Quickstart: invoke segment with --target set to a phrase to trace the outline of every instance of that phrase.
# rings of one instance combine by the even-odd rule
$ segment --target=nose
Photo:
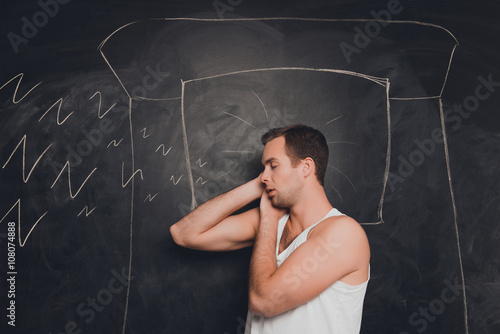
[[[267,173],[265,168],[264,171],[261,173],[260,180],[263,184],[264,183],[268,182],[269,178],[268,174]]]

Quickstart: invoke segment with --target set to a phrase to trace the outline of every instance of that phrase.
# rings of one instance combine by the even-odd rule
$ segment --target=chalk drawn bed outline
[[[385,165],[384,169],[382,189],[377,212],[378,222],[361,223],[364,225],[377,225],[383,223],[382,211],[388,177],[389,173],[391,152],[391,129],[390,114],[389,95],[390,85],[388,79],[376,77],[350,71],[330,69],[298,68],[299,67],[282,67],[280,68],[269,68],[246,70],[221,74],[183,81],[181,81],[181,111],[184,147],[185,153],[187,170],[191,191],[191,211],[198,205],[195,197],[194,184],[194,179],[192,174],[191,161],[191,157],[189,153],[188,134],[186,130],[185,111],[185,86],[190,83],[241,74],[261,72],[292,71],[317,72],[339,74],[361,78],[372,82],[385,88],[386,112],[387,122],[387,147],[385,155]],[[340,173],[345,177],[352,183],[341,171]],[[238,118],[232,114],[231,116]],[[335,121],[331,119],[329,122]]]
[[[427,97],[390,97],[388,94],[388,110],[390,110],[390,100],[437,100],[439,105],[439,111],[445,156],[446,167],[451,198],[455,231],[457,246],[460,272],[462,281],[462,286],[464,309],[464,325],[466,333],[468,334],[467,301],[466,296],[465,283],[460,246],[460,240],[457,221],[457,212],[453,189],[453,186],[446,133],[444,116],[442,102],[442,95],[446,84],[454,53],[459,44],[458,41],[452,33],[443,27],[438,25],[415,21],[388,20],[384,22],[395,24],[412,24],[426,26],[442,30],[449,34],[455,42],[450,54],[448,66],[439,95]],[[98,49],[101,55],[115,76],[129,98],[129,121],[131,141],[131,156],[132,176],[130,180],[131,186],[131,208],[130,231],[129,278],[129,283],[132,269],[132,257],[133,253],[132,244],[133,209],[134,203],[134,176],[138,171],[135,170],[134,157],[132,113],[132,100],[141,98],[132,97],[104,54],[102,49],[110,38],[119,31],[129,26],[142,21],[134,21],[119,28],[111,34],[99,45]],[[178,21],[222,22],[255,21],[270,21],[270,20],[338,22],[375,22],[378,20],[368,19],[325,19],[303,18],[274,17],[272,18],[253,18],[231,19],[211,19],[189,18],[172,18],[150,19],[151,20]],[[128,283],[126,301],[123,324],[123,334],[125,333],[128,310],[129,297],[130,293],[130,286]],[[189,168],[190,163],[186,145],[185,152],[187,158],[188,168],[188,173],[192,173]],[[167,99],[146,99],[149,100],[165,100],[178,99],[183,97],[176,97]],[[193,186],[192,175],[190,175],[190,186]],[[388,77],[386,78],[388,88],[390,84]],[[192,207],[196,204],[193,200]],[[181,81],[184,87],[185,82]],[[190,80],[200,80],[198,78]]]

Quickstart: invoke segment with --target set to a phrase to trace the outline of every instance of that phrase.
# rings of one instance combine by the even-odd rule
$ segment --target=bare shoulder
[[[323,239],[336,240],[340,242],[344,245],[350,245],[356,247],[361,247],[365,248],[369,251],[368,239],[364,230],[360,224],[354,219],[345,215],[341,215],[327,218],[312,228],[308,236],[308,239],[314,239],[318,238]]]
[[[360,224],[352,218],[344,215],[340,216],[330,217],[317,224],[311,231],[308,238],[314,244],[327,245],[330,252],[330,257],[335,264],[337,268],[343,268],[344,271],[342,277],[338,279],[347,284],[356,285],[366,281],[369,276],[369,265],[371,254],[368,239],[364,230]]]
[[[328,217],[311,229],[310,235],[314,234],[333,233],[343,233],[347,232],[354,233],[359,233],[364,234],[364,230],[356,220],[348,216],[343,215]]]

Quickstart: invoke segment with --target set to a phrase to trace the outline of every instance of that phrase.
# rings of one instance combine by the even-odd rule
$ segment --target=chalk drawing
[[[381,78],[351,71],[331,69],[308,68],[298,67],[278,67],[274,68],[265,68],[237,71],[231,72],[205,77],[183,81],[182,92],[181,110],[183,129],[183,136],[186,161],[188,168],[188,175],[191,168],[188,141],[188,136],[185,125],[184,94],[185,85],[190,83],[238,74],[277,71],[300,71],[313,72],[332,73],[357,77],[367,80],[386,88],[386,104],[387,126],[387,148],[385,166],[383,181],[383,190],[379,205],[378,215],[379,221],[372,223],[364,223],[367,224],[379,224],[383,222],[382,215],[382,209],[384,200],[385,190],[389,174],[390,162],[391,132],[390,127],[390,109],[389,92],[388,88],[390,85],[388,78]],[[197,206],[196,199],[194,195],[194,181],[190,179],[190,184],[192,197],[191,210]],[[252,127],[254,126],[241,118],[226,112],[222,112],[237,119]],[[330,142],[340,144],[357,144],[350,142]],[[192,179],[192,174],[187,176]],[[333,189],[338,193],[337,189]]]
[[[264,104],[261,99],[255,92],[252,88],[251,90],[252,92],[256,97],[259,101],[264,111],[264,113],[265,113],[269,128],[271,128],[268,112],[267,111]]]
[[[255,128],[256,128],[255,126],[248,122],[237,116],[227,112],[223,112],[223,113],[233,117],[241,121],[246,124]]]
[[[116,103],[112,104],[110,108],[106,109],[108,110],[102,114],[100,113],[101,111],[101,93],[98,91],[97,91],[88,99],[90,100],[94,98],[97,94],[99,96],[98,111],[98,118],[101,119],[116,105]]]
[[[40,118],[38,121],[39,122],[43,119],[48,112],[55,106],[58,105],[57,117],[56,120],[58,125],[62,125],[73,113],[74,112],[69,113],[61,122],[60,119],[60,113],[63,100],[63,98],[61,98],[55,102]]]
[[[24,76],[24,73],[20,73],[8,81],[3,85],[0,87],[0,91],[2,89],[17,78],[19,78],[12,98],[12,102],[15,104],[17,104],[20,102],[28,95],[38,86],[43,82],[40,82],[38,83],[34,86],[18,100],[16,100],[17,93],[22,80]]]
[[[337,168],[334,167],[330,165],[329,165],[326,167],[331,168],[337,171],[338,172],[347,179],[350,184],[353,188],[356,193],[358,192],[356,188],[350,179],[341,171]]]
[[[450,192],[452,204],[454,221],[455,232],[457,243],[458,254],[459,258],[460,270],[462,282],[462,289],[464,301],[465,313],[465,324],[468,334],[467,304],[465,284],[465,279],[463,270],[461,249],[460,246],[460,239],[458,226],[457,219],[457,211],[454,194],[451,174],[451,170],[449,156],[447,140],[445,124],[445,120],[443,111],[443,107],[441,97],[439,100],[439,106],[441,126],[443,138],[443,143],[445,151],[446,165]]]
[[[203,186],[207,181],[208,183],[208,180],[204,181],[203,181],[202,177],[199,177],[196,181],[195,183],[201,183]]]
[[[202,163],[201,159],[198,159],[196,163],[200,166],[198,167],[203,167],[208,163],[206,162]]]
[[[173,175],[172,175],[170,179],[173,183],[175,185],[177,185],[182,178],[183,177],[183,173],[176,181]]]
[[[112,144],[115,148],[116,147],[123,141],[123,138],[122,138],[117,142],[116,140],[112,140],[107,146],[108,149]]]
[[[148,195],[144,201],[145,203],[148,199],[149,202],[153,202],[151,201],[160,193],[156,193],[155,195],[148,194]]]
[[[143,137],[144,139],[150,136],[151,134],[146,135],[147,128],[146,127],[144,128],[139,132],[142,132],[143,133]]]
[[[160,144],[156,150],[155,152],[158,152],[160,149],[161,147],[162,151],[162,155],[165,156],[169,153],[172,148],[171,146],[166,152],[165,150],[165,146],[164,144]]]
[[[80,212],[77,216],[78,217],[80,217],[81,214],[85,212],[85,216],[88,217],[97,207],[92,208],[89,212],[89,207],[87,206],[85,206]]]
[[[343,141],[335,141],[333,142],[328,142],[328,144],[344,144],[359,145],[358,143]]]
[[[335,185],[331,185],[331,188],[334,189],[334,190],[337,194],[341,202],[343,203],[343,201],[342,197],[340,193],[334,186]]]
[[[122,162],[122,186],[124,189],[137,174],[140,174],[141,180],[143,180],[143,173],[141,169],[139,169],[135,170],[131,176],[129,178],[125,184],[124,181],[124,162]]]
[[[344,115],[340,115],[342,116],[339,116],[325,123],[325,125],[329,124],[338,120],[342,118],[343,116],[344,118]]]
[[[12,157],[21,144],[22,143],[23,144],[22,151],[22,171],[23,179],[24,183],[27,183],[33,171],[43,156],[50,148],[53,144],[52,142],[42,153],[35,162],[33,166],[27,176],[26,177],[25,171],[26,149],[26,145],[27,135],[25,134],[15,148],[3,166],[2,169],[4,169],[9,162]]]
[[[4,220],[13,209],[17,206],[18,209],[17,213],[18,219],[18,240],[20,247],[24,247],[25,244],[27,240],[37,225],[48,212],[48,211],[42,214],[31,228],[27,235],[26,236],[22,242],[21,237],[21,199],[19,198],[11,208],[4,216],[1,220],[0,218],[0,223]]]
[[[377,83],[386,87],[386,92],[388,128],[388,140],[389,144],[386,159],[386,168],[384,176],[384,186],[380,200],[378,214],[381,221],[373,224],[382,223],[382,209],[388,175],[388,170],[390,159],[390,100],[413,100],[438,98],[441,105],[441,97],[445,87],[455,50],[459,43],[452,33],[441,26],[424,22],[414,21],[389,20],[385,22],[394,25],[398,24],[405,25],[417,25],[430,27],[444,31],[454,39],[455,45],[450,55],[447,71],[443,80],[439,96],[431,97],[407,97],[393,98],[389,96],[389,90],[390,84],[388,78],[380,78],[372,77],[359,73],[327,69],[320,69],[280,68],[258,69],[225,73],[204,78],[197,78],[185,81],[181,78],[181,121],[188,178],[192,196],[191,206],[192,210],[197,204],[194,195],[194,185],[189,155],[189,150],[184,113],[184,98],[185,84],[191,81],[204,80],[221,76],[242,73],[248,73],[256,71],[291,70],[304,70],[328,72],[342,73],[354,76],[359,76]],[[270,17],[265,18],[221,19],[181,18],[150,19],[153,20],[176,21],[211,22],[279,21],[330,22],[374,22],[374,19],[326,19],[281,17]],[[464,314],[466,334],[468,334],[467,311],[465,284],[460,248],[458,228],[456,222],[457,217],[449,161],[447,142],[444,140],[445,153],[450,191],[452,195],[452,200],[458,251],[464,296]],[[132,97],[106,57],[102,49],[109,39],[121,30],[140,21],[135,21],[118,28],[99,44],[98,50],[106,63],[115,76],[129,98],[129,113],[130,114]],[[133,198],[134,191],[132,190],[131,203],[130,238],[129,274],[129,284],[132,265],[132,252]],[[122,329],[122,333],[125,334],[127,319],[130,287],[128,283],[127,295]],[[132,157],[132,171],[134,171],[134,156],[133,141],[131,137]],[[226,112],[227,116],[232,116],[249,125],[254,126],[239,117]],[[443,138],[445,133],[443,116],[441,111]],[[129,115],[130,129],[132,135],[132,121]],[[252,90],[263,106],[262,102],[256,93]],[[325,123],[328,124],[340,118],[337,118]],[[170,178],[176,184],[174,176]],[[132,189],[134,180],[132,176]],[[266,116],[268,111],[264,109]],[[183,177],[181,175],[177,182]]]
[[[239,150],[224,150],[220,152],[223,153],[235,153],[248,154],[255,153],[255,151],[243,150],[237,151]]]
[[[98,169],[96,168],[95,167],[92,171],[86,178],[83,182],[80,187],[75,194],[73,194],[71,184],[71,168],[70,163],[68,160],[55,180],[50,188],[52,189],[61,176],[64,172],[65,171],[67,171],[69,192],[71,198],[74,199],[78,194],[94,172]]]

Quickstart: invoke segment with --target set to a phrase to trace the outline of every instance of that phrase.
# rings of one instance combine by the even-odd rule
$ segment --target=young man
[[[317,130],[301,124],[282,128],[272,129],[261,138],[265,146],[262,155],[263,171],[257,178],[212,199],[201,205],[170,228],[174,241],[182,246],[200,250],[219,251],[233,250],[254,245],[250,266],[249,303],[246,333],[288,333],[340,334],[359,333],[364,297],[369,277],[370,250],[366,235],[358,222],[334,209],[327,199],[323,186],[328,160],[328,148],[325,137]],[[260,207],[235,215],[231,214],[260,197]]]

